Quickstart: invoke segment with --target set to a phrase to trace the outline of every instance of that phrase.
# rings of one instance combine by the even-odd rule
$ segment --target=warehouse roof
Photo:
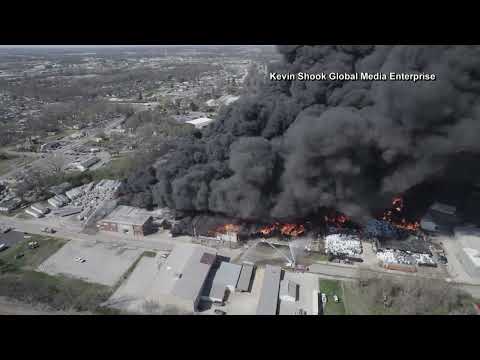
[[[225,286],[229,285],[235,287],[237,284],[240,275],[241,269],[241,265],[239,265],[227,262],[221,262],[219,267],[215,275],[213,284],[224,284]]]
[[[185,122],[192,125],[193,125],[196,127],[201,127],[206,126],[212,122],[214,120],[206,117],[202,117],[200,118],[195,119],[191,120]]]
[[[152,215],[150,215],[141,209],[124,205],[120,205],[115,208],[109,215],[102,220],[103,221],[115,223],[134,225],[142,225],[150,219]]]
[[[445,214],[451,215],[455,215],[456,211],[456,207],[441,203],[437,202],[432,205],[431,204],[430,210],[432,210]]]
[[[207,296],[214,299],[222,299],[225,293],[226,286],[236,287],[240,274],[242,266],[227,262],[221,262],[219,267],[214,275],[212,284],[210,289],[205,289],[208,294]]]
[[[216,254],[211,250],[197,245],[185,244],[178,244],[173,250],[161,267],[155,282],[156,284],[154,292],[160,295],[172,295],[183,299],[194,300],[199,296],[209,272],[215,260]]]
[[[469,259],[474,265],[476,267],[480,267],[480,252],[478,249],[468,248],[463,248],[463,250],[466,255]]]
[[[299,285],[287,279],[285,279],[280,282],[280,296],[285,299],[287,299],[291,301],[296,301],[298,298],[298,289]]]
[[[265,271],[263,284],[261,293],[259,301],[257,308],[257,315],[276,315],[278,302],[279,290],[281,274],[281,267],[275,266],[267,265]]]
[[[237,289],[238,289],[242,291],[248,291],[249,289],[253,271],[255,265],[251,264],[246,264],[245,262],[242,266],[242,267],[237,285]]]

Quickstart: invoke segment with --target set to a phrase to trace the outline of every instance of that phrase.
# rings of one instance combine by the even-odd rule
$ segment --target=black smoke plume
[[[334,207],[353,217],[367,214],[391,197],[425,181],[438,177],[456,177],[455,173],[448,172],[453,160],[458,161],[459,153],[477,154],[480,149],[480,46],[416,46],[331,45],[325,46],[278,46],[284,61],[270,65],[269,71],[281,73],[361,72],[434,73],[438,80],[426,82],[370,81],[260,81],[258,87],[227,108],[200,137],[178,140],[171,151],[155,166],[156,183],[151,188],[154,202],[161,206],[168,206],[178,210],[210,212],[247,219],[266,218],[302,218],[324,207]],[[479,180],[479,165],[468,168],[472,181]]]

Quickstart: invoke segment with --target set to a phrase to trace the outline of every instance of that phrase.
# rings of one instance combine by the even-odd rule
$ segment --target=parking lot
[[[132,265],[144,251],[136,247],[95,242],[92,243],[71,241],[64,246],[39,266],[38,270],[51,275],[63,275],[78,278],[90,282],[111,286],[115,285],[119,281],[121,277]],[[85,262],[77,261],[78,258],[83,258]]]
[[[160,267],[164,261],[160,253],[155,257],[143,256],[137,264],[130,275],[104,305],[113,308],[133,313],[145,313],[146,311],[145,305],[149,300],[149,295],[151,291],[153,283]]]
[[[0,234],[0,244],[4,244],[8,247],[12,247],[13,246],[24,239],[24,233],[22,232],[14,231],[12,230],[6,233]]]

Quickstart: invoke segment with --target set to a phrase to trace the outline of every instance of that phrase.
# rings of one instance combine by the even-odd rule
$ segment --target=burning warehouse
[[[175,138],[169,144],[169,152],[153,165],[146,185],[145,176],[133,176],[129,178],[131,192],[147,192],[153,200],[153,205],[199,214],[215,214],[260,224],[288,219],[292,223],[301,223],[324,208],[337,209],[358,223],[375,216],[375,210],[392,195],[404,193],[416,186],[434,180],[457,180],[459,172],[447,171],[451,164],[460,163],[466,168],[464,154],[480,154],[478,111],[480,99],[477,75],[480,71],[480,63],[469,59],[479,59],[480,46],[406,45],[286,45],[277,47],[283,59],[269,66],[268,71],[279,73],[341,73],[355,71],[373,73],[410,73],[419,72],[443,74],[435,81],[318,81],[308,82],[296,80],[268,81],[261,76],[243,96],[224,110],[209,126],[197,132],[195,136]],[[392,212],[379,219],[409,231],[417,231],[419,224],[401,216],[402,200],[396,200]],[[480,179],[478,165],[470,167],[472,184]]]
[[[433,233],[441,233],[452,234],[454,228],[459,222],[456,212],[456,207],[436,202],[430,207],[425,215],[422,219],[420,223],[422,230]]]

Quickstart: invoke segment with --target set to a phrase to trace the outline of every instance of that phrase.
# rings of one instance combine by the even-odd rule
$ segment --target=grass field
[[[308,258],[310,260],[314,262],[327,261],[328,261],[329,257],[327,255],[319,253],[311,253]]]
[[[34,270],[45,260],[68,242],[67,240],[40,235],[32,234],[12,247],[0,253],[0,260],[6,264],[10,264],[19,269],[30,270]],[[40,246],[34,249],[29,249],[28,242],[36,241]],[[16,260],[16,256],[22,254],[24,255]]]
[[[52,310],[88,312],[102,314],[115,314],[119,311],[102,308],[100,304],[107,300],[112,293],[112,288],[102,285],[90,283],[77,279],[69,278],[62,276],[51,276],[35,270],[41,263],[66,244],[68,240],[39,235],[31,235],[10,248],[0,253],[0,296],[13,299],[32,305],[42,304]],[[29,249],[27,243],[31,241],[37,241],[40,246],[35,249]],[[19,258],[15,258],[20,254],[24,255]]]
[[[10,164],[9,160],[0,160],[0,175],[3,175],[7,173],[10,169]]]
[[[319,285],[321,293],[325,293],[327,297],[327,302],[324,308],[324,315],[345,315],[346,313],[344,302],[344,296],[342,287],[340,281],[323,279],[320,279],[320,284]],[[334,302],[333,295],[337,295],[339,299],[338,303]]]
[[[412,279],[408,282],[399,280],[394,282],[382,278],[369,281],[362,285],[357,282],[345,282],[343,287],[346,300],[347,310],[347,314],[358,315],[436,315],[459,314],[474,314],[473,304],[475,300],[468,294],[440,281],[434,280],[429,280],[417,283]]]

